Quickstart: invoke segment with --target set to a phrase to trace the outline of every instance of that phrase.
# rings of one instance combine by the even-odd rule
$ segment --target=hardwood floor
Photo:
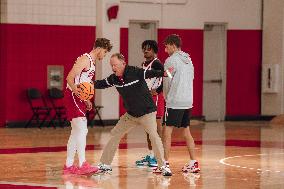
[[[153,174],[149,168],[145,167],[139,168],[133,163],[147,153],[147,146],[144,131],[140,128],[135,129],[123,138],[113,162],[113,173],[104,175],[94,175],[90,177],[80,176],[62,176],[62,169],[66,156],[66,144],[69,136],[70,128],[44,128],[12,129],[4,128],[0,129],[0,188],[64,188],[68,189],[79,188],[101,188],[150,189],[167,188],[172,189],[195,188],[216,188],[220,189],[235,188],[284,188],[284,127],[271,125],[267,122],[211,122],[192,126],[191,131],[196,143],[196,154],[200,163],[201,170],[200,174],[183,174],[180,169],[188,160],[188,154],[180,130],[174,130],[170,159],[170,165],[174,175],[169,178]],[[104,146],[108,140],[111,127],[89,128],[86,156],[88,161],[93,164],[97,164]]]

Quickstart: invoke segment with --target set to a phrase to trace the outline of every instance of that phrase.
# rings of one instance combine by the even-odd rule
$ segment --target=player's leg
[[[133,128],[137,125],[136,124],[133,119],[136,119],[131,116],[128,114],[126,113],[122,116],[121,116],[118,122],[115,127],[111,130],[111,136],[108,142],[104,148],[100,161],[99,166],[102,171],[111,171],[111,167],[110,166],[113,160],[114,156],[116,152],[120,141],[123,136]]]
[[[79,166],[75,172],[73,169],[72,173],[79,174],[87,174],[92,173],[97,171],[98,169],[97,167],[93,167],[88,163],[86,162],[85,155],[86,141],[86,137],[88,132],[87,125],[87,121],[84,113],[86,110],[86,106],[84,102],[83,102],[79,99],[68,89],[65,92],[64,101],[65,99],[65,104],[67,111],[67,116],[70,121],[71,119],[71,132],[67,145],[67,154],[66,165],[64,168],[75,167],[73,164],[74,164],[74,158],[77,151],[79,162]]]
[[[71,120],[71,128],[72,128],[67,145],[67,156],[65,165],[63,169],[63,174],[75,174],[77,170],[77,167],[72,164],[74,164],[74,160],[76,152],[76,146],[75,127]]]
[[[163,138],[163,142],[165,150],[165,159],[168,164],[170,153],[171,143],[172,139],[171,138],[174,127],[179,127],[182,121],[182,117],[183,115],[181,110],[177,109],[167,108],[166,111],[164,119],[165,125]]]
[[[161,138],[160,137],[157,132],[156,113],[157,112],[152,112],[154,113],[147,114],[141,117],[139,121],[140,125],[142,125],[143,126],[145,130],[149,135],[155,156],[157,158],[158,166],[155,172],[158,172],[158,170],[165,176],[171,176],[172,174],[170,169],[165,164],[164,154],[164,150]]]
[[[87,121],[86,117],[76,117],[78,118],[73,118],[72,121],[73,126],[72,129],[73,133],[76,143],[76,148],[79,161],[79,166],[77,171],[76,174],[78,174],[82,175],[87,174],[94,173],[98,171],[98,168],[94,166],[91,166],[86,160],[85,156],[86,140],[87,135],[88,131],[87,125]]]
[[[190,131],[189,124],[190,126],[190,118],[191,110],[188,110],[188,109],[184,111],[184,113],[182,121],[181,128],[183,128],[183,134],[187,145],[187,149],[189,154],[189,160],[188,164],[185,165],[182,170],[184,171],[182,172],[188,172],[195,173],[200,171],[199,164],[196,158],[195,153],[195,143]]]

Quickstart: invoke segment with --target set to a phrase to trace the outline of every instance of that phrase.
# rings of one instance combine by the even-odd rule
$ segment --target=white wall
[[[101,62],[96,65],[96,79],[103,79],[112,74],[112,70],[109,61],[111,54],[115,53],[120,51],[120,32],[119,21],[115,20],[108,21],[108,18],[105,10],[114,5],[119,4],[119,0],[103,0],[105,1],[99,0],[101,1],[97,1],[97,18],[96,33],[96,37],[104,37],[109,39],[113,45],[111,52],[107,54],[107,55]],[[119,118],[119,96],[117,90],[113,87],[107,89],[101,90],[96,90],[96,105],[100,105],[104,107],[101,111],[101,115],[103,120],[115,120]]]
[[[261,7],[261,0],[180,0],[176,1],[162,0],[121,0],[119,12],[119,22],[121,27],[128,27],[129,20],[154,20],[159,21],[159,28],[178,28],[203,29],[204,22],[228,22],[228,29],[260,29]],[[96,25],[96,0],[1,0],[1,23],[15,23],[38,24],[63,25],[79,25],[92,26]],[[157,3],[150,3],[153,2],[171,2],[171,4]],[[172,4],[178,2],[188,2],[185,4]],[[139,1],[141,3],[135,3],[135,1]]]
[[[263,55],[262,59],[264,64],[279,64],[279,90],[277,93],[262,93],[262,106],[261,111],[262,115],[276,115],[284,113],[284,53],[284,0],[264,0],[264,11],[263,34]]]
[[[96,25],[96,0],[1,0],[1,22],[4,23],[37,24],[62,25],[71,25],[92,26]]]
[[[159,21],[159,28],[197,29],[203,29],[204,23],[207,22],[224,22],[228,23],[228,29],[261,29],[261,0],[188,0],[186,4],[179,4],[181,5],[173,4],[151,3],[147,0],[148,3],[139,3],[127,2],[124,0],[121,2],[120,27],[128,27],[129,20],[155,20]]]

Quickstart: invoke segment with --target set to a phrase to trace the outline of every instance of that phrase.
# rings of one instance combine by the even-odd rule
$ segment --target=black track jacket
[[[94,89],[102,89],[110,87],[115,86],[117,90],[122,97],[125,108],[128,114],[135,117],[139,117],[149,113],[156,112],[156,106],[153,101],[152,97],[145,81],[145,78],[162,77],[164,76],[164,72],[160,70],[150,70],[146,71],[141,68],[126,65],[125,70],[123,76],[123,81],[120,80],[119,77],[114,74],[110,75],[110,76],[103,80],[98,80],[94,81]]]

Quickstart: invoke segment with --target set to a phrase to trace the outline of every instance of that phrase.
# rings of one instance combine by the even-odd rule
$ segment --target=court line
[[[260,172],[272,172],[279,173],[283,171],[278,170],[274,171],[266,169],[266,170],[263,169],[250,167],[237,165],[226,163],[225,161],[230,159],[239,158],[247,157],[258,156],[267,156],[272,154],[255,154],[253,155],[242,155],[227,157],[220,160],[219,159],[219,163],[223,164],[223,165],[239,168],[254,170],[256,170]],[[271,153],[274,154],[284,154],[284,153]]]

